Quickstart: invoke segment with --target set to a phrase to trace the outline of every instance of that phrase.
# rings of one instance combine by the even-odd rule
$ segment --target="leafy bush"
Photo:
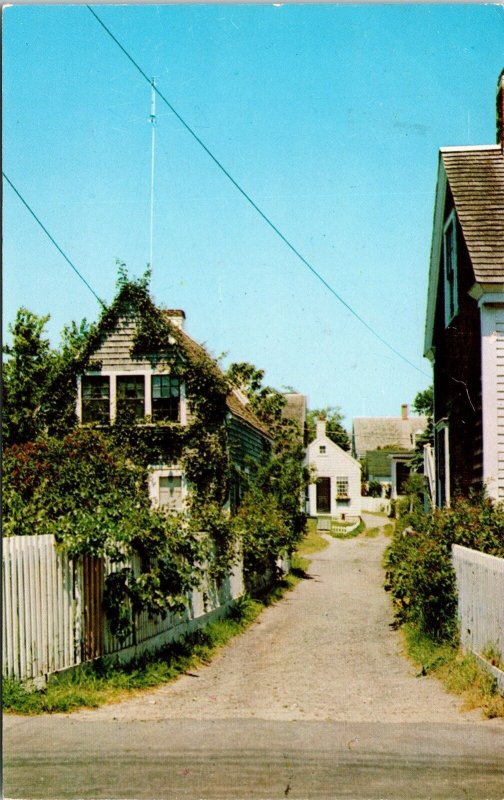
[[[504,505],[494,505],[488,498],[472,497],[468,499],[457,499],[452,509],[437,510],[430,515],[418,510],[400,519],[391,544],[385,553],[386,587],[392,593],[397,622],[401,624],[408,621],[418,624],[421,630],[436,639],[449,640],[455,636],[457,602],[455,576],[452,564],[451,548],[454,543],[504,558]]]
[[[274,496],[262,493],[256,489],[251,489],[245,497],[233,521],[233,526],[242,543],[243,551],[244,574],[246,586],[250,588],[257,576],[263,576],[269,573],[276,577],[278,559],[291,553],[293,548],[291,529],[287,525],[285,515],[280,508],[277,500]]]
[[[369,480],[367,487],[367,496],[374,498],[378,498],[382,496],[382,484],[377,480]]]

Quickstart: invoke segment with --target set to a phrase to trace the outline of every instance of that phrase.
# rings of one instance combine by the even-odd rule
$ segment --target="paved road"
[[[504,727],[501,721],[483,721],[478,712],[460,713],[458,700],[446,694],[433,678],[418,678],[401,653],[399,636],[390,630],[391,613],[387,596],[383,593],[380,560],[385,541],[381,538],[335,541],[312,560],[311,579],[303,582],[281,603],[265,611],[258,623],[231,643],[212,664],[165,687],[109,707],[47,718],[5,717],[5,796],[15,798],[322,798],[419,798],[504,800]]]

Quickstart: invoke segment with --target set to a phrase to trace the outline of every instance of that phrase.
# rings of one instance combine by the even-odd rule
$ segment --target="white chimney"
[[[185,312],[179,309],[171,309],[164,312],[170,323],[175,327],[182,329],[184,329],[184,325],[186,317]]]
[[[408,404],[402,404],[401,407],[401,416],[403,420],[407,420],[408,418]]]
[[[326,420],[323,418],[318,418],[316,422],[316,438],[320,438],[325,436],[326,434]]]

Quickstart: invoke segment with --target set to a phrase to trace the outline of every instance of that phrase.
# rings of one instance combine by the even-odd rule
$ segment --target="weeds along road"
[[[388,627],[392,619],[389,597],[383,591],[382,553],[387,541],[382,537],[331,541],[329,548],[312,557],[310,576],[275,606],[268,608],[248,631],[234,640],[207,666],[181,677],[177,682],[111,706],[45,718],[4,717],[4,755],[5,797],[18,798],[370,798],[484,798],[498,800],[504,799],[504,726],[502,721],[483,721],[479,712],[461,713],[458,699],[447,694],[434,678],[420,677],[401,654],[399,635]]]

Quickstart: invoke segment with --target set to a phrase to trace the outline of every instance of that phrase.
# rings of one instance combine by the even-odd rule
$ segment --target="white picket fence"
[[[455,544],[452,549],[454,570],[456,575],[458,598],[458,612],[461,643],[464,648],[478,655],[484,654],[490,646],[500,654],[500,659],[504,661],[504,559],[476,551]]]
[[[88,579],[85,586],[82,559],[74,560],[56,549],[53,535],[8,537],[3,542],[2,583],[2,675],[24,680],[44,679],[51,673],[79,665],[86,657],[86,649],[90,633],[98,641],[101,655],[116,654],[123,658],[128,658],[146,649],[154,649],[225,613],[231,603],[244,593],[242,567],[238,562],[220,588],[204,580],[204,587],[189,594],[187,610],[182,614],[151,618],[144,612],[136,617],[133,635],[121,642],[111,634],[106,619],[96,612],[101,602],[102,581]],[[129,564],[137,574],[140,568],[139,558],[134,557]],[[102,575],[119,568],[104,561]],[[88,602],[90,591],[94,596],[93,603]]]

